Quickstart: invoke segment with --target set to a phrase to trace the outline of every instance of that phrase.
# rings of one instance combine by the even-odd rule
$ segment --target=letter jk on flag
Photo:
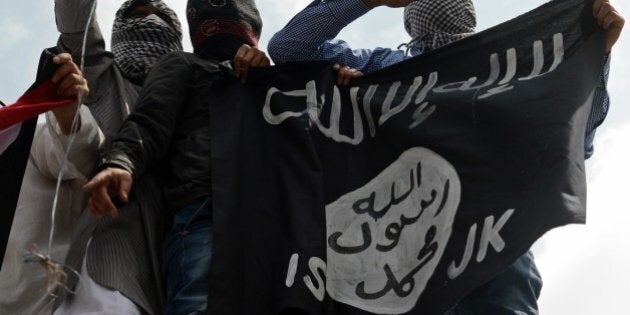
[[[594,93],[604,62],[604,36],[593,19],[589,0],[555,0],[513,20],[460,41],[361,78],[348,87],[337,87],[329,63],[290,64],[252,72],[247,86],[230,78],[214,83],[210,109],[212,135],[213,258],[209,308],[213,314],[273,314],[298,310],[305,314],[443,314],[470,292],[509,266],[549,229],[571,223],[585,222],[584,138]]]

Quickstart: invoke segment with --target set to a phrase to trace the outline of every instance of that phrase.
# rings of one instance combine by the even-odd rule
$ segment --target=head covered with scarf
[[[406,31],[412,38],[410,45],[415,45],[425,52],[432,50],[474,34],[476,25],[476,17],[474,5],[471,0],[415,0],[405,7],[404,14],[404,23]]]
[[[159,58],[170,52],[182,50],[182,34],[181,25],[175,12],[160,0],[128,0],[122,4],[116,14],[113,27],[111,44],[115,62],[125,77],[136,83],[141,84],[146,77],[149,71]],[[130,17],[129,13],[139,5],[151,5],[159,12],[142,17]]]
[[[240,46],[244,44],[257,47],[262,27],[262,20],[254,0],[188,0],[187,7],[187,16],[192,44],[195,53],[203,57],[217,59],[232,59]]]

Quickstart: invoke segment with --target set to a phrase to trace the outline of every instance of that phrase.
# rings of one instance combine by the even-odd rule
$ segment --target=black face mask
[[[211,59],[219,61],[232,60],[235,56],[238,50],[243,44],[247,44],[241,38],[227,34],[218,34],[207,38],[204,42],[201,47],[196,50],[196,54],[205,59]]]
[[[228,34],[242,38],[242,41],[252,46],[257,45],[262,27],[262,20],[256,5],[255,0],[187,0],[187,17],[191,39],[195,52],[199,54],[207,39],[213,38],[217,35]],[[203,54],[208,55],[207,49]],[[210,49],[216,51],[216,48]]]

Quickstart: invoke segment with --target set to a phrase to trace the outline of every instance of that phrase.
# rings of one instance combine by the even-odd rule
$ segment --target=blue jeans
[[[172,227],[166,236],[163,249],[162,270],[165,281],[167,299],[164,314],[173,315],[205,314],[208,306],[209,276],[212,253],[212,222],[211,201],[207,199],[202,202],[196,202],[188,205],[176,213]]]
[[[542,286],[542,279],[536,267],[532,253],[529,252],[522,256],[507,269],[485,284],[479,287],[473,291],[466,297],[452,310],[444,315],[538,315],[538,307],[537,302]]]

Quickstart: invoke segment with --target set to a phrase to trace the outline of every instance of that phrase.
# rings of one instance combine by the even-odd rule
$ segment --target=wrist
[[[380,0],[362,0],[365,5],[369,8],[374,8],[381,5]]]
[[[57,111],[53,110],[53,113],[57,122],[59,128],[63,135],[69,135],[71,131],[74,118],[75,114],[74,112],[62,111]],[[80,117],[81,116],[77,117],[78,121],[78,125],[77,133],[80,128],[81,122]]]

